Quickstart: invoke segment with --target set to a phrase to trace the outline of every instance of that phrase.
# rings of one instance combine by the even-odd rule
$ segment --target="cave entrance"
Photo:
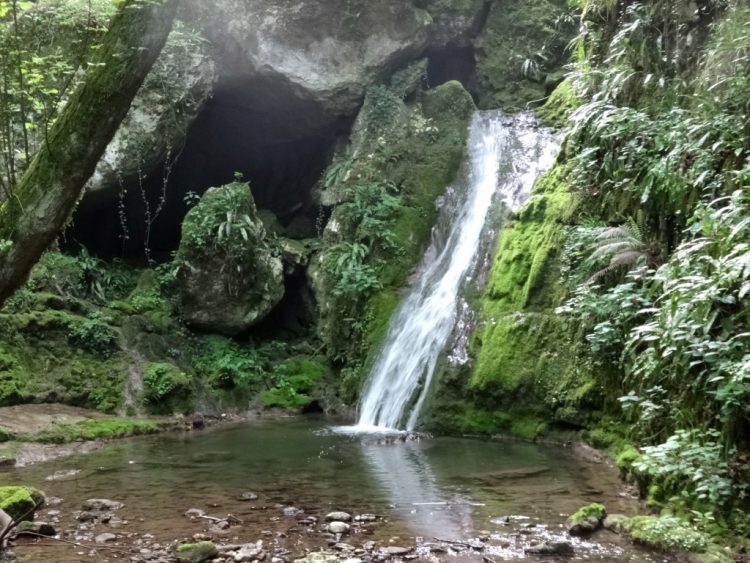
[[[225,83],[219,86],[188,131],[183,146],[172,150],[172,160],[150,171],[142,171],[143,180],[129,179],[113,190],[86,195],[75,214],[72,226],[65,235],[65,245],[72,250],[80,245],[102,258],[122,257],[133,264],[144,261],[146,240],[153,260],[166,260],[179,244],[181,223],[188,209],[185,197],[192,192],[200,195],[209,188],[230,183],[238,173],[249,182],[257,205],[263,216],[290,238],[308,238],[316,236],[316,221],[319,211],[311,191],[331,159],[337,139],[350,133],[353,118],[327,115],[315,102],[302,100],[274,84],[255,78]]]
[[[467,90],[473,94],[476,90],[476,62],[475,51],[472,46],[460,46],[449,44],[443,48],[430,50],[426,54],[428,60],[427,75],[428,84],[432,88],[452,80],[456,80],[462,83]]]

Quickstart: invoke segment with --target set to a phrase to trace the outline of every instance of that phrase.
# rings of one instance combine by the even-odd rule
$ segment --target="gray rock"
[[[82,505],[83,511],[104,512],[115,511],[121,509],[124,505],[119,502],[106,499],[87,499]]]
[[[98,544],[103,544],[115,541],[118,537],[114,534],[110,533],[103,533],[95,536],[95,542]]]
[[[186,132],[212,94],[216,71],[215,65],[209,56],[207,46],[199,41],[186,52],[178,43],[185,40],[176,31],[171,34],[159,58],[132,103],[129,111],[86,185],[87,190],[93,192],[118,192],[121,183],[137,180],[139,175],[147,174],[166,159],[168,151],[172,150],[171,158],[175,157],[184,140]]]
[[[373,514],[361,514],[357,516],[353,519],[357,522],[372,522],[377,520],[377,516]]]
[[[243,501],[253,501],[258,499],[259,498],[257,494],[253,492],[244,492],[243,493],[239,495],[238,500]]]
[[[330,513],[326,517],[326,521],[333,521],[348,522],[352,520],[352,516],[348,513],[341,511],[335,511]]]
[[[303,513],[303,511],[295,507],[291,506],[288,506],[283,508],[283,514],[286,516],[295,516],[299,514]]]
[[[336,534],[340,534],[349,533],[350,527],[348,523],[337,521],[333,521],[328,524],[326,528],[330,533]]]
[[[543,543],[530,546],[524,550],[526,554],[547,555],[553,555],[569,557],[574,555],[574,550],[572,544],[566,541],[555,541],[551,540]]]
[[[195,519],[200,518],[205,515],[205,511],[196,508],[192,508],[188,510],[187,510],[184,515],[189,518],[191,519]]]

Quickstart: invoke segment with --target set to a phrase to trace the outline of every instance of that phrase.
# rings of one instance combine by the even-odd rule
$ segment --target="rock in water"
[[[6,512],[9,516],[15,520],[33,520],[34,512],[43,506],[45,502],[45,497],[42,492],[30,487],[15,486],[0,487],[0,509]]]
[[[82,509],[86,511],[101,512],[118,510],[124,506],[122,503],[106,499],[88,499],[82,505]]]
[[[338,521],[334,521],[329,523],[326,529],[331,533],[336,534],[343,534],[349,532],[350,527],[348,523]]]
[[[570,542],[562,541],[548,541],[541,544],[534,545],[524,550],[526,554],[547,555],[554,555],[568,557],[574,555],[574,550],[572,545]]]
[[[348,522],[352,519],[351,515],[345,512],[341,511],[335,511],[330,513],[326,516],[326,520],[330,522],[333,521]]]
[[[209,189],[194,208],[187,214],[182,227],[182,238],[175,260],[180,267],[178,275],[182,316],[186,322],[196,328],[228,335],[236,335],[245,331],[264,318],[284,295],[283,268],[278,245],[268,237],[260,220],[248,183],[236,182],[222,187]]]

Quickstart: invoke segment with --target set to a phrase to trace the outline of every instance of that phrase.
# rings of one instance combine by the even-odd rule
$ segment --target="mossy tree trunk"
[[[13,194],[0,206],[0,304],[24,282],[30,270],[61,230],[80,197],[85,184],[128,111],[133,99],[163,47],[170,32],[179,0],[126,0],[121,6],[80,84],[47,134],[45,140]]]

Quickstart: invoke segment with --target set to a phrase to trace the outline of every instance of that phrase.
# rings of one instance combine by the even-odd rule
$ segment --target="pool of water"
[[[130,539],[151,533],[157,541],[168,542],[210,532],[211,519],[190,520],[183,514],[195,507],[221,519],[231,513],[239,523],[220,534],[230,543],[262,540],[285,549],[290,560],[307,550],[326,546],[329,540],[317,526],[301,521],[312,515],[322,520],[330,510],[375,514],[379,519],[341,540],[356,546],[372,540],[381,545],[408,545],[438,539],[462,542],[479,537],[488,545],[483,555],[461,556],[466,560],[480,560],[489,553],[493,560],[526,560],[522,549],[535,541],[553,538],[567,539],[564,526],[566,516],[588,502],[603,502],[611,513],[632,514],[638,510],[637,502],[622,493],[616,474],[603,464],[584,461],[565,448],[516,442],[493,442],[456,438],[435,438],[392,443],[372,437],[345,435],[331,431],[324,419],[298,418],[285,420],[260,421],[187,434],[171,434],[120,441],[93,453],[0,473],[0,482],[31,484],[62,500],[53,513],[66,537],[74,539],[109,531]],[[661,561],[631,546],[616,534],[604,531],[589,541],[575,540],[576,558],[598,561]],[[76,547],[33,545],[21,544],[16,553],[28,561],[104,561],[116,556]],[[125,503],[117,515],[123,522],[89,525],[77,523],[74,516],[84,499],[105,498]],[[249,490],[259,495],[256,501],[241,501],[238,497]]]

